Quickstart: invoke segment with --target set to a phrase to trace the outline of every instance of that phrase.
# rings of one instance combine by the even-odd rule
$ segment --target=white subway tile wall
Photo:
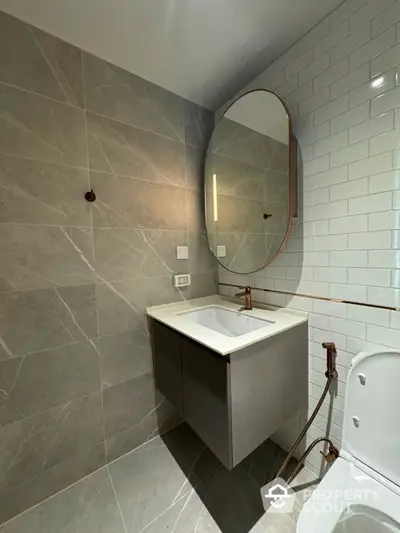
[[[400,0],[347,0],[240,92],[262,87],[273,90],[287,103],[293,116],[294,130],[302,153],[306,155],[299,182],[301,215],[295,223],[285,249],[272,265],[251,276],[234,276],[220,269],[219,282],[234,283],[250,283],[254,286],[301,294],[329,297],[400,308],[400,43]],[[254,299],[271,304],[309,312],[309,414],[316,405],[325,384],[325,352],[320,344],[325,341],[335,341],[338,351],[337,362],[339,374],[337,395],[333,397],[331,414],[328,397],[307,436],[307,444],[325,433],[330,424],[329,432],[335,443],[340,446],[343,420],[345,382],[351,358],[360,351],[400,347],[400,312],[256,291]],[[276,434],[276,441],[287,447],[294,441],[307,416],[305,412]],[[306,467],[318,474],[322,459],[317,452],[309,456]]]

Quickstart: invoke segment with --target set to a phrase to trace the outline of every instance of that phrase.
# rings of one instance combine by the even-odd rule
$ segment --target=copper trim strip
[[[283,291],[253,287],[251,285],[251,289],[256,291],[260,291],[286,295],[291,296],[296,296],[306,298],[332,302],[337,303],[341,303],[366,307],[371,308],[382,309],[392,311],[400,311],[400,308],[393,307],[375,304],[372,304],[347,300],[334,298],[319,296],[308,295],[300,293],[295,293]],[[246,288],[243,286],[225,283],[219,283],[219,285],[237,288]]]

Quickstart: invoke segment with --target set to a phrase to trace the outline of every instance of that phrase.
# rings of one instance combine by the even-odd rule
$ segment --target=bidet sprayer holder
[[[338,376],[335,365],[336,347],[334,342],[323,342],[322,345],[325,350],[326,348],[327,354],[327,369],[325,373],[325,375],[328,379],[330,377],[335,378]]]
[[[329,444],[328,453],[324,455],[323,451],[320,451],[320,452],[324,457],[327,463],[330,464],[334,462],[339,456],[339,450],[331,443]]]

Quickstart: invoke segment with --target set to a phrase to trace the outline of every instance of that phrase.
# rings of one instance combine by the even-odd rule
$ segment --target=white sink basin
[[[210,306],[199,309],[185,312],[178,314],[197,324],[222,334],[228,337],[236,337],[267,327],[268,325],[272,326],[274,322],[261,319],[246,315],[241,312],[237,312],[217,306]]]

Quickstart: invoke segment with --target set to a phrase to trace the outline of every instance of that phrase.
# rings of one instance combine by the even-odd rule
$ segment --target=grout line
[[[122,511],[119,500],[112,478],[110,471],[107,464],[106,464],[105,468],[106,468],[108,476],[114,495],[119,512],[122,522],[124,527],[125,533],[128,533],[128,529]]]
[[[89,138],[88,133],[87,106],[85,76],[84,59],[85,55],[80,49],[81,65],[82,87],[84,110],[86,152],[86,157],[88,173],[89,190],[92,190],[92,176],[90,170]],[[107,463],[107,452],[105,420],[104,397],[103,363],[100,350],[100,345],[98,349],[93,340],[92,341],[93,345],[96,346],[97,358],[99,367],[100,387],[102,418],[102,427],[104,454],[106,465]],[[94,239],[93,208],[91,204],[89,204],[88,209],[89,209],[90,217],[92,244],[93,263],[96,269],[96,257]],[[98,296],[97,284],[95,282],[94,287],[94,300],[96,316],[96,325],[97,339],[100,335]],[[123,523],[126,531],[126,527],[112,481],[108,470],[107,470],[115,495]]]
[[[83,166],[75,165],[69,165],[65,163],[61,162],[47,160],[30,157],[23,156],[18,154],[9,153],[0,151],[0,156],[12,157],[12,158],[25,160],[26,161],[32,161],[50,164],[56,166],[67,167],[67,168],[83,170],[87,171],[87,168]],[[101,172],[103,171],[98,171]]]
[[[201,146],[185,142],[184,131],[182,138],[170,137],[152,130],[141,127],[131,123],[122,121],[110,116],[104,115],[98,112],[88,109],[86,103],[86,97],[84,93],[84,101],[85,99],[84,108],[67,101],[57,99],[53,97],[30,90],[4,81],[0,81],[0,86],[2,85],[41,98],[63,105],[67,106],[76,110],[83,111],[85,110],[90,113],[106,119],[114,121],[132,128],[134,128],[180,144],[192,146],[201,150]],[[83,58],[84,54],[82,54],[82,65],[83,63]],[[151,85],[155,85],[151,82],[147,82]],[[193,104],[198,105],[194,102],[188,101]],[[176,95],[183,100],[185,99]],[[78,48],[82,53],[82,49]]]
[[[28,25],[28,30],[33,40],[37,47],[40,51],[50,71],[64,96],[65,100],[63,103],[71,104],[68,94],[65,89],[62,83],[54,69],[49,59],[42,46],[36,37],[34,29],[31,25]],[[66,78],[64,73],[63,73],[66,81],[68,82],[67,78]],[[71,85],[70,87],[70,88],[74,94]],[[54,58],[57,63],[59,62]],[[73,107],[79,107],[78,105]]]
[[[0,295],[5,295],[9,294],[30,292],[37,291],[49,291],[59,289],[82,287],[97,285],[110,285],[110,284],[141,280],[171,280],[171,275],[164,274],[166,275],[154,276],[137,276],[108,280],[97,278],[92,281],[88,281],[84,283],[80,283],[73,285],[53,285],[45,287],[18,289],[11,289],[7,291],[0,291]],[[199,272],[195,272],[195,274],[207,274],[213,269],[209,269]],[[37,353],[36,352],[28,352],[23,355],[28,355],[31,353]],[[49,348],[36,351],[44,351],[51,348]],[[53,348],[65,345],[61,345],[53,346]]]
[[[87,113],[109,120],[116,122],[125,126],[132,128],[163,138],[181,145],[186,145],[185,140],[167,136],[159,133],[152,130],[147,129],[134,124],[117,119],[114,117],[108,116],[96,111],[90,109],[86,109]],[[189,146],[195,146],[194,144]]]
[[[95,174],[103,174],[115,177],[116,178],[122,178],[141,181],[141,182],[152,183],[159,185],[168,186],[174,188],[179,188],[185,190],[187,189],[192,190],[198,190],[196,189],[192,189],[180,184],[171,184],[171,182],[161,181],[156,181],[146,178],[139,177],[122,174],[114,173],[104,170],[94,169],[89,167],[77,165],[70,165],[63,162],[53,161],[44,159],[22,156],[22,155],[5,152],[0,152],[0,156],[10,157],[23,160],[44,163],[56,166],[66,167],[72,169],[88,171]]]
[[[83,108],[69,102],[63,100],[59,100],[53,97],[33,91],[4,81],[0,81],[0,86],[5,86],[29,94],[33,95],[37,97],[46,99],[68,107],[72,108],[76,110],[83,111]],[[51,73],[53,74],[52,68],[50,68]],[[57,78],[54,79],[59,83]],[[48,62],[45,57],[46,64]]]

